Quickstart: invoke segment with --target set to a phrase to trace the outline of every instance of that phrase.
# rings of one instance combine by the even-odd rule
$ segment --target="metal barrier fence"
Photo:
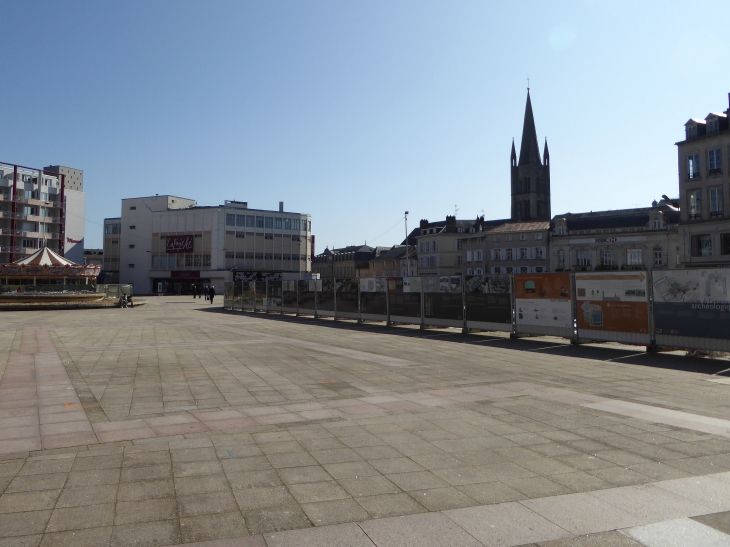
[[[466,276],[447,276],[304,280],[297,281],[276,279],[225,283],[224,306],[233,309],[371,321],[383,321],[389,324],[409,324],[425,327],[456,327],[465,330],[504,331],[514,335],[546,335],[568,338],[575,342],[608,341],[630,344],[716,351],[730,351],[730,270],[716,269],[690,270],[583,272]]]

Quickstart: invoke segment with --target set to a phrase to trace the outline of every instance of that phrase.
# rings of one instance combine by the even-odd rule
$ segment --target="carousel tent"
[[[99,274],[101,267],[97,265],[79,265],[61,256],[47,247],[43,247],[30,255],[8,264],[0,264],[0,285],[11,286],[28,285],[32,286],[45,285],[63,285],[62,290],[89,290],[89,286],[95,284],[96,279]]]

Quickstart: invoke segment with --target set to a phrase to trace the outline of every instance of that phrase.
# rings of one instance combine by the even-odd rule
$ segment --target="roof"
[[[698,124],[706,124],[706,121],[703,119],[694,118],[690,118],[684,125],[689,125],[693,123]]]
[[[670,224],[679,223],[679,213],[676,209],[663,205],[654,207],[614,210],[562,215],[556,215],[555,219],[566,218],[568,230],[585,230],[619,228],[635,228],[646,227],[650,220],[650,214],[656,212],[662,212],[666,223]]]
[[[707,119],[716,117],[721,118],[725,118],[727,117],[725,113],[723,113],[711,112],[711,113],[707,115],[705,119],[707,120]]]
[[[538,222],[514,222],[516,223],[509,222],[491,229],[490,232],[512,232],[531,231],[548,230],[550,227],[550,221],[540,221]]]
[[[14,265],[35,266],[55,266],[59,267],[68,266],[79,266],[79,265],[59,255],[47,247],[43,247],[31,255],[13,262]]]
[[[394,246],[393,248],[386,250],[381,253],[377,257],[373,257],[373,260],[383,260],[396,259],[401,257],[405,255],[406,250],[406,246]]]

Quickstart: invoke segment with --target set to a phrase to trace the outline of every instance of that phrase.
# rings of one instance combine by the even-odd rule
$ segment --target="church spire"
[[[528,89],[523,128],[519,160],[518,164],[523,165],[535,163],[540,164],[540,157],[539,146],[536,133],[534,118],[529,91]]]
[[[511,157],[510,155],[512,165],[515,166],[517,157],[516,155],[516,151],[515,147],[514,138],[512,140]]]
[[[543,165],[547,165],[549,161],[549,153],[548,149],[547,138],[545,138],[544,148],[543,157]]]

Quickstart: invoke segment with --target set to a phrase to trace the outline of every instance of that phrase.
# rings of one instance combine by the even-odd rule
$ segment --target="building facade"
[[[64,188],[64,231],[63,256],[77,263],[83,264],[85,241],[85,223],[86,195],[84,191],[84,185],[83,170],[57,165],[44,167],[44,173],[53,173],[63,180]]]
[[[418,261],[418,276],[450,276],[462,274],[461,239],[473,226],[475,221],[457,220],[455,216],[447,216],[444,221],[430,222],[426,219],[422,219],[415,237]]]
[[[101,276],[103,283],[112,284],[119,284],[120,250],[121,220],[120,216],[115,218],[104,218],[103,260]]]
[[[376,249],[366,245],[356,245],[340,248],[327,249],[322,253],[314,257],[311,268],[313,274],[318,274],[321,279],[369,277],[370,261]]]
[[[122,200],[122,213],[119,219],[119,283],[133,283],[136,293],[186,293],[192,284],[209,283],[222,291],[224,282],[232,279],[232,270],[292,273],[296,274],[309,272],[311,267],[311,215],[283,211],[283,201],[278,211],[249,209],[246,202],[226,201],[224,205],[212,207],[198,207],[194,200],[167,195]],[[110,246],[114,245],[115,233],[105,234],[105,244],[108,238]],[[105,224],[113,232],[116,219],[109,219]]]
[[[85,197],[82,180],[78,190],[69,190],[66,186],[66,175],[43,169],[28,168],[17,165],[0,163],[0,264],[14,261],[36,252],[38,248],[46,247],[76,263],[83,264],[83,250],[85,207]]]
[[[473,233],[461,240],[463,275],[507,274],[512,273],[539,273],[551,271],[548,248],[549,242],[550,222],[518,222],[490,221],[501,224],[491,227],[487,226],[487,230],[477,228]]]
[[[730,129],[728,121],[729,108],[724,112],[712,112],[703,119],[692,118],[685,125],[685,140],[676,143],[678,151],[679,193],[681,205],[681,219],[679,224],[680,260],[683,266],[701,267],[730,266],[730,154]]]
[[[590,271],[672,269],[678,266],[680,259],[678,229],[680,217],[678,201],[665,199],[646,208],[559,215],[554,218],[550,244],[550,259],[552,271]]]

